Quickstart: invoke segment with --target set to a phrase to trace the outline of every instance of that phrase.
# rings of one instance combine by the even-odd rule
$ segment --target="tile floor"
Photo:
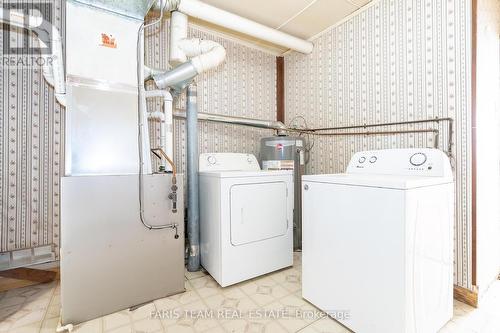
[[[301,268],[300,253],[295,253],[295,266],[223,289],[205,272],[186,273],[186,292],[181,294],[157,300],[134,311],[125,310],[75,326],[73,332],[82,333],[123,332],[127,333],[164,332],[263,332],[340,333],[349,331],[332,319],[316,317],[320,312],[310,304],[301,298]],[[59,321],[60,295],[59,283],[55,282],[47,284],[13,290],[0,294],[0,332],[30,333],[41,332],[46,333],[55,331]],[[455,300],[454,312],[455,316],[441,332],[463,333],[467,332],[482,333],[500,333],[500,281],[497,281],[491,288],[480,309],[475,309]],[[252,318],[235,318],[238,310],[242,313],[254,313]],[[284,317],[284,313],[292,313],[298,315]],[[180,316],[185,310],[191,316]],[[268,316],[261,318],[267,309]]]

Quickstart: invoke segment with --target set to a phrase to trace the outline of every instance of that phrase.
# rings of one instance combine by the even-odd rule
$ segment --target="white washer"
[[[433,149],[395,149],[356,153],[351,160],[345,174],[303,176],[303,297],[357,333],[419,333],[436,332],[452,318],[453,308],[453,244],[454,188],[452,173],[448,157],[440,151]]]
[[[201,154],[199,163],[200,199],[201,264],[222,287],[233,284],[289,266],[293,265],[293,171],[262,171],[254,154],[214,153],[212,154]]]

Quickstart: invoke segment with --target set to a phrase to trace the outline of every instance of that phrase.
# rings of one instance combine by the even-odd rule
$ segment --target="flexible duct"
[[[199,152],[198,151],[198,134],[197,123],[198,119],[197,100],[197,89],[196,84],[192,83],[187,88],[186,108],[187,148],[187,165],[188,199],[188,221],[187,225],[189,245],[189,254],[187,267],[188,271],[198,271],[200,267],[200,231],[199,220],[200,216],[199,207],[199,196],[198,161]]]
[[[170,25],[170,44],[169,61],[172,66],[177,66],[173,69],[162,74],[153,74],[152,76],[158,88],[163,89],[169,87],[179,91],[183,89],[197,75],[207,71],[216,67],[224,61],[226,55],[226,51],[220,44],[213,41],[195,38],[191,39],[187,39],[188,20],[186,15],[180,12],[174,11],[171,18]],[[185,62],[189,56],[190,61]]]
[[[170,26],[169,43],[169,62],[171,66],[175,67],[187,61],[187,57],[185,53],[179,46],[180,41],[187,38],[188,28],[188,16],[185,14],[178,11],[172,11],[171,14]]]
[[[166,4],[167,10],[174,11],[176,10],[188,15],[202,20],[211,23],[272,43],[278,45],[283,46],[296,51],[307,54],[311,53],[313,49],[313,43],[296,37],[275,29],[266,26],[199,1],[195,0],[158,0],[152,8],[157,11],[160,7],[160,4]]]
[[[195,68],[198,74],[200,74],[209,70],[215,68],[223,62],[226,56],[226,50],[219,43],[209,40],[205,40],[197,38],[187,39],[179,41],[179,48],[185,53],[187,57],[192,57],[190,61]]]
[[[12,11],[0,8],[0,22],[24,29],[28,29],[38,36],[39,43],[41,48],[47,46],[40,37],[42,34],[49,37],[52,51],[50,56],[43,54],[41,56],[44,60],[42,71],[44,78],[49,85],[53,87],[56,100],[64,107],[66,104],[66,87],[64,69],[64,61],[62,49],[62,40],[58,29],[54,26],[43,19],[43,17],[25,15],[16,11]]]

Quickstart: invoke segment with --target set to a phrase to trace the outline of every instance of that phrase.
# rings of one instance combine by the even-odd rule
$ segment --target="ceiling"
[[[357,10],[372,1],[370,0],[201,0],[204,2],[268,26],[296,36],[301,38],[308,39],[316,35],[331,26],[337,23]],[[287,50],[278,46],[273,45],[244,36],[216,27],[204,22],[195,22],[226,33],[271,49],[276,52],[281,53]]]

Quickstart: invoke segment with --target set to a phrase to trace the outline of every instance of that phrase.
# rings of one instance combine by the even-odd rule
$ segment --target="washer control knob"
[[[420,166],[424,164],[427,160],[427,156],[423,153],[414,153],[410,158],[410,163],[414,166]]]
[[[358,161],[360,163],[364,163],[366,161],[366,157],[362,156],[364,157],[360,157]]]
[[[371,158],[370,156],[369,162],[371,163],[375,163],[377,161],[377,157],[376,156],[372,156]]]
[[[249,157],[248,156],[247,161],[250,165],[253,161],[253,159]]]
[[[208,156],[207,160],[210,165],[214,165],[217,162],[215,156],[209,155],[211,156]]]

